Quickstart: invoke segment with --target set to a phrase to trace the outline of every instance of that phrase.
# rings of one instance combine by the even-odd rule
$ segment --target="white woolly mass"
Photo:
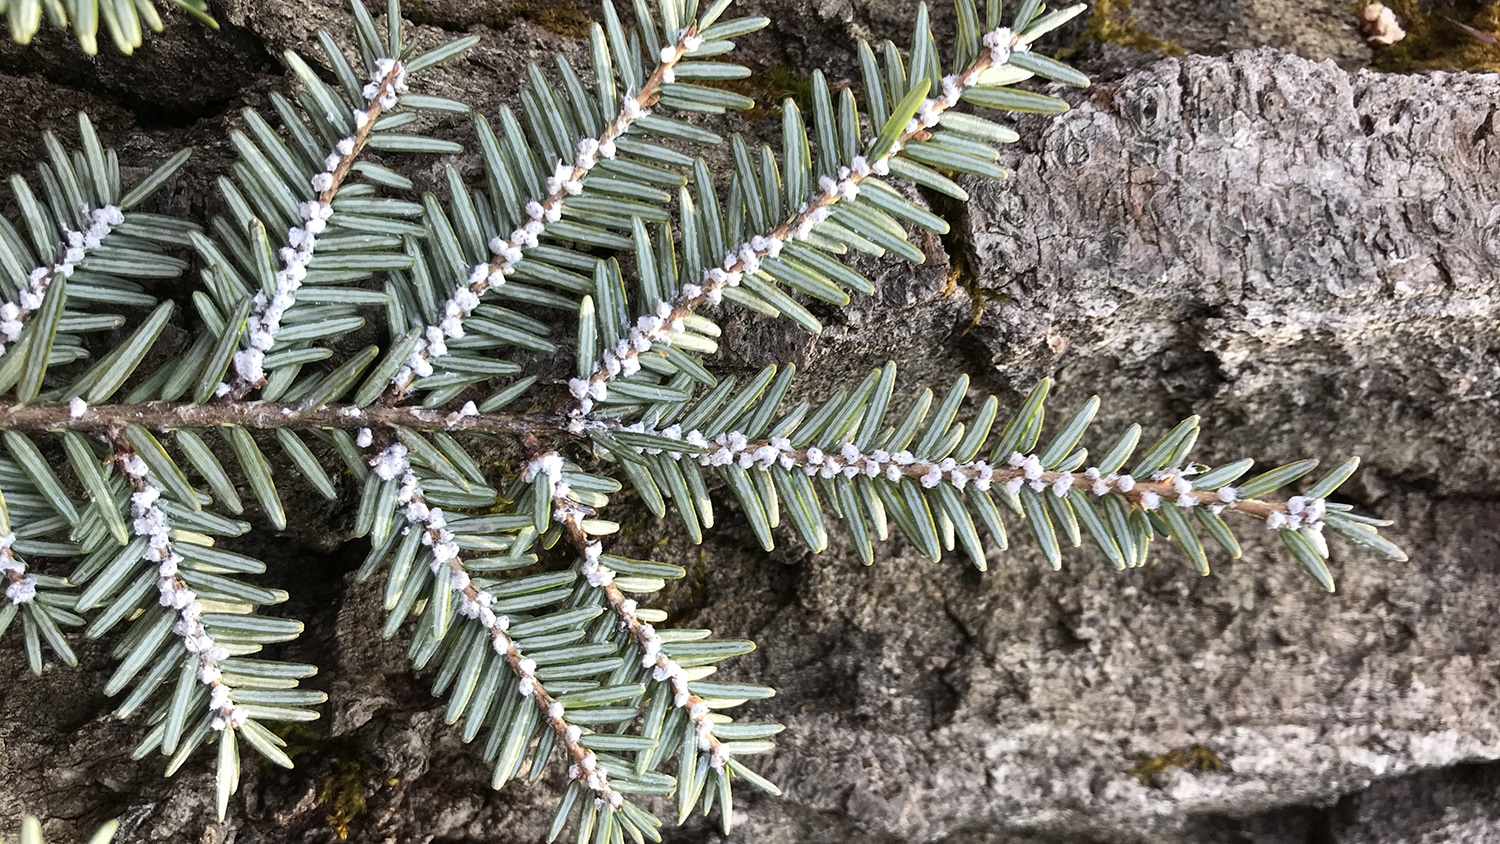
[[[383,109],[391,109],[397,104],[398,96],[408,90],[405,66],[392,58],[379,58],[369,82],[361,92],[368,103],[377,103]]]
[[[80,397],[75,396],[69,400],[69,417],[70,421],[76,421],[80,419],[87,413],[88,407],[87,403]]]
[[[0,535],[0,579],[9,581],[4,593],[6,598],[12,603],[18,605],[31,602],[36,596],[36,578],[26,574],[26,565],[10,550],[16,538],[14,532]]]
[[[602,565],[595,559],[586,559],[580,569],[590,586],[596,588],[601,588],[612,583],[616,575],[616,572]],[[598,545],[595,540],[591,545]]]
[[[406,457],[408,449],[403,444],[393,443],[369,461],[372,468],[382,480],[393,480],[404,473],[410,470],[410,464]]]
[[[67,230],[64,234],[63,256],[56,264],[34,268],[28,276],[25,286],[19,291],[17,301],[0,304],[0,356],[5,353],[5,345],[20,339],[27,317],[41,307],[52,281],[58,277],[71,278],[78,265],[84,261],[88,253],[99,248],[114,228],[124,222],[124,213],[114,205],[106,205],[92,210],[84,209],[89,224],[83,231]]]
[[[1294,496],[1285,503],[1285,512],[1275,511],[1267,516],[1267,526],[1274,529],[1281,528],[1293,529],[1308,528],[1321,529],[1327,505],[1326,499]],[[1284,521],[1276,525],[1272,525],[1272,516],[1281,516]]]
[[[942,84],[943,92],[942,101],[944,105],[951,108],[958,104],[965,85],[961,79],[953,75],[943,77]]]
[[[36,578],[29,576],[24,576],[9,583],[6,588],[5,593],[6,598],[16,605],[24,604],[33,601],[36,595]]]
[[[560,482],[564,463],[562,458],[557,452],[547,452],[534,460],[530,461],[523,472],[523,479],[528,482],[533,482],[538,476],[545,476],[554,485]]]
[[[990,65],[997,66],[1006,64],[1013,52],[1021,52],[1029,50],[1029,45],[1021,42],[1018,38],[1009,28],[1001,27],[986,33],[983,37],[983,43],[989,50]]]

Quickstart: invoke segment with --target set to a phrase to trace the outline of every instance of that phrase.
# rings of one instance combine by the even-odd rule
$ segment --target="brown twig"
[[[296,405],[254,402],[250,403],[196,404],[164,402],[147,402],[139,404],[89,406],[77,413],[66,403],[0,404],[0,427],[21,431],[49,431],[72,430],[101,434],[133,423],[154,431],[235,426],[258,431],[284,428],[327,428],[349,430],[398,426],[418,431],[468,432],[512,435],[565,433],[565,424],[555,417],[519,414],[470,414],[412,407],[333,405],[307,410]]]

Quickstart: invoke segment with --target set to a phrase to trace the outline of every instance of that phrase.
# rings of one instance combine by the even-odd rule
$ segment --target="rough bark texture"
[[[1254,530],[1242,559],[1200,579],[1169,549],[1143,572],[1117,575],[1086,549],[1053,574],[1022,538],[982,576],[955,559],[932,565],[895,542],[866,570],[839,547],[812,558],[787,534],[779,551],[762,555],[724,498],[719,529],[695,549],[669,523],[627,514],[627,542],[690,568],[668,599],[677,621],[762,643],[731,672],[780,689],[759,711],[789,726],[767,770],[788,796],[745,800],[736,840],[763,842],[1309,842],[1402,844],[1500,841],[1500,656],[1492,645],[1500,579],[1494,488],[1500,480],[1496,267],[1500,256],[1500,163],[1493,152],[1493,77],[1379,76],[1269,50],[1159,61],[1108,46],[1085,55],[1085,68],[1139,69],[1082,94],[1061,120],[1026,122],[1008,183],[975,186],[973,202],[935,204],[955,224],[950,237],[925,239],[926,267],[867,266],[881,289],[843,312],[820,312],[829,328],[817,339],[768,321],[730,317],[721,361],[728,369],[795,360],[813,394],[894,357],[908,385],[944,386],[959,369],[1010,403],[1039,376],[1057,377],[1059,410],[1100,393],[1106,434],[1136,420],[1159,432],[1190,412],[1205,415],[1204,458],[1365,457],[1349,499],[1389,519],[1414,559],[1394,564],[1342,547],[1333,558],[1341,593],[1326,596]],[[256,546],[310,631],[286,656],[320,664],[328,717],[297,737],[297,771],[251,768],[228,825],[212,824],[206,761],[162,781],[160,760],[128,760],[140,725],[115,722],[100,691],[112,661],[102,647],[84,649],[82,670],[31,678],[15,648],[0,648],[0,830],[18,808],[42,814],[61,838],[110,816],[125,819],[125,841],[328,842],[331,805],[365,800],[349,831],[357,842],[532,842],[546,828],[556,781],[493,793],[475,749],[462,745],[396,642],[379,641],[379,592],[347,580],[365,550],[342,541],[352,519],[348,506],[309,501],[292,532]],[[201,152],[168,204],[194,214],[213,205],[207,185],[231,156],[221,139],[241,108],[284,82],[271,57],[323,27],[342,32],[348,17],[334,1],[225,0],[220,36],[179,26],[135,58],[80,63],[61,39],[0,53],[7,89],[5,170],[30,170],[40,127],[64,127],[85,106],[134,161],[192,142]],[[522,61],[577,47],[563,6],[433,0],[413,8],[430,43],[442,28],[487,36],[471,58],[432,77],[439,90],[489,112],[516,91]],[[1273,43],[1356,65],[1365,53],[1339,3],[1321,3],[1287,33],[1266,26],[1273,3],[1141,3],[1143,24],[1202,12],[1180,38],[1195,50]],[[759,71],[793,63],[853,75],[848,35],[905,35],[904,2],[773,4],[774,32],[746,44]],[[1225,762],[1223,771],[1173,767],[1145,782],[1128,772],[1138,760],[1197,747]],[[719,840],[695,821],[669,841]],[[736,122],[750,133],[775,135],[776,120]]]

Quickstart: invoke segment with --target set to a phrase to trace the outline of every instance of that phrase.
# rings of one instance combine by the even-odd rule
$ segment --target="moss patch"
[[[781,114],[783,101],[790,98],[804,114],[810,113],[812,106],[812,76],[789,66],[775,65],[741,79],[707,83],[711,86],[722,88],[747,97],[756,102],[753,107],[741,113],[749,120],[756,120]]]
[[[1000,304],[1010,301],[1010,296],[983,287],[961,258],[950,254],[953,265],[947,276],[942,294],[946,298],[956,295],[960,290],[967,294],[971,304],[971,319],[960,334],[966,335],[979,325],[987,308],[992,305]]]
[[[1161,788],[1160,776],[1173,769],[1181,769],[1198,772],[1221,772],[1230,770],[1228,764],[1216,753],[1204,745],[1193,745],[1186,748],[1177,748],[1164,755],[1155,756],[1137,755],[1133,766],[1126,772],[1137,777],[1143,785],[1152,788]]]
[[[1375,69],[1388,72],[1433,70],[1500,71],[1500,34],[1500,3],[1466,0],[1444,4],[1435,11],[1424,11],[1417,0],[1386,0],[1386,5],[1394,11],[1407,34],[1404,39],[1389,47],[1376,47]]]
[[[362,758],[357,744],[349,738],[329,738],[303,726],[293,724],[276,731],[287,744],[285,751],[294,759],[300,756],[313,757],[315,765],[322,765],[326,771],[318,786],[316,810],[325,812],[324,823],[340,841],[348,840],[352,824],[367,808],[367,795],[371,790],[368,780],[374,773]]]
[[[348,840],[350,825],[367,807],[364,782],[365,776],[364,766],[357,760],[335,758],[332,762],[332,771],[324,780],[319,789],[317,804],[328,812],[326,819],[329,827],[341,842]]]
[[[1058,58],[1065,59],[1092,43],[1109,43],[1120,44],[1147,52],[1175,56],[1185,56],[1188,51],[1175,42],[1157,37],[1143,30],[1136,21],[1131,10],[1131,0],[1096,0],[1091,14],[1083,32],[1076,44],[1058,53]]]

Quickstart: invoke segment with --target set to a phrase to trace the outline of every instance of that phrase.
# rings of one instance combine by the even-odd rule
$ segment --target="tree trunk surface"
[[[783,323],[725,313],[721,372],[795,361],[805,395],[822,396],[891,358],[901,366],[903,396],[966,372],[1010,409],[1039,377],[1053,377],[1058,414],[1102,396],[1095,447],[1134,421],[1153,436],[1193,412],[1204,416],[1201,461],[1363,458],[1363,469],[1340,495],[1397,525],[1388,531],[1412,556],[1402,564],[1338,545],[1332,561],[1340,592],[1323,594],[1265,531],[1246,528],[1243,559],[1216,558],[1209,578],[1164,546],[1144,570],[1117,573],[1092,549],[1074,550],[1054,573],[1024,535],[979,574],[957,557],[932,564],[896,540],[863,569],[835,528],[829,553],[813,557],[784,530],[774,553],[761,553],[730,496],[715,496],[719,527],[695,548],[676,524],[621,505],[622,548],[686,566],[690,576],[665,594],[675,624],[756,639],[760,650],[729,665],[727,676],[774,685],[779,695],[749,711],[788,725],[763,769],[787,794],[737,804],[733,840],[768,844],[1145,842],[1405,844],[1500,841],[1500,666],[1494,610],[1500,603],[1500,338],[1500,166],[1493,129],[1500,82],[1484,74],[1385,75],[1347,68],[1369,61],[1342,3],[1142,2],[1206,52],[1268,43],[1338,60],[1319,62],[1269,48],[1166,60],[1107,45],[1083,54],[1082,67],[1105,74],[1062,118],[1021,121],[1022,142],[1006,152],[1007,182],[974,184],[967,204],[922,197],[953,223],[950,235],[917,240],[929,257],[922,267],[863,262],[879,289],[845,309],[816,309],[827,330],[815,338]],[[129,760],[143,725],[116,721],[101,690],[113,664],[106,643],[83,646],[81,667],[31,676],[13,636],[0,658],[0,833],[23,811],[41,815],[60,842],[118,816],[121,840],[253,844],[335,841],[330,813],[353,809],[348,840],[363,842],[534,842],[543,839],[563,774],[493,793],[478,748],[464,745],[397,641],[382,642],[380,588],[351,579],[364,553],[345,502],[297,501],[302,523],[253,545],[309,632],[283,655],[322,667],[313,684],[331,694],[324,719],[291,736],[299,767],[289,773],[251,763],[227,824],[212,822],[211,759],[198,759],[168,781],[160,758]],[[180,21],[133,58],[83,61],[61,36],[0,50],[7,172],[32,172],[45,127],[68,135],[75,110],[86,107],[128,163],[147,165],[186,143],[198,151],[166,205],[202,219],[216,207],[212,181],[233,159],[225,134],[285,80],[274,58],[325,28],[342,38],[350,19],[337,0],[224,0],[219,34]],[[469,58],[433,73],[429,89],[492,114],[522,86],[524,62],[582,50],[575,31],[593,4],[429,0],[409,7],[419,44],[473,30],[486,38]],[[772,29],[744,43],[757,79],[789,64],[856,80],[853,37],[907,38],[905,3],[769,0]],[[700,818],[664,832],[669,842],[721,841]],[[732,120],[732,128],[768,140],[780,136],[776,117]],[[453,119],[437,133],[467,141],[468,119]],[[439,184],[437,164],[419,162],[419,182]]]

